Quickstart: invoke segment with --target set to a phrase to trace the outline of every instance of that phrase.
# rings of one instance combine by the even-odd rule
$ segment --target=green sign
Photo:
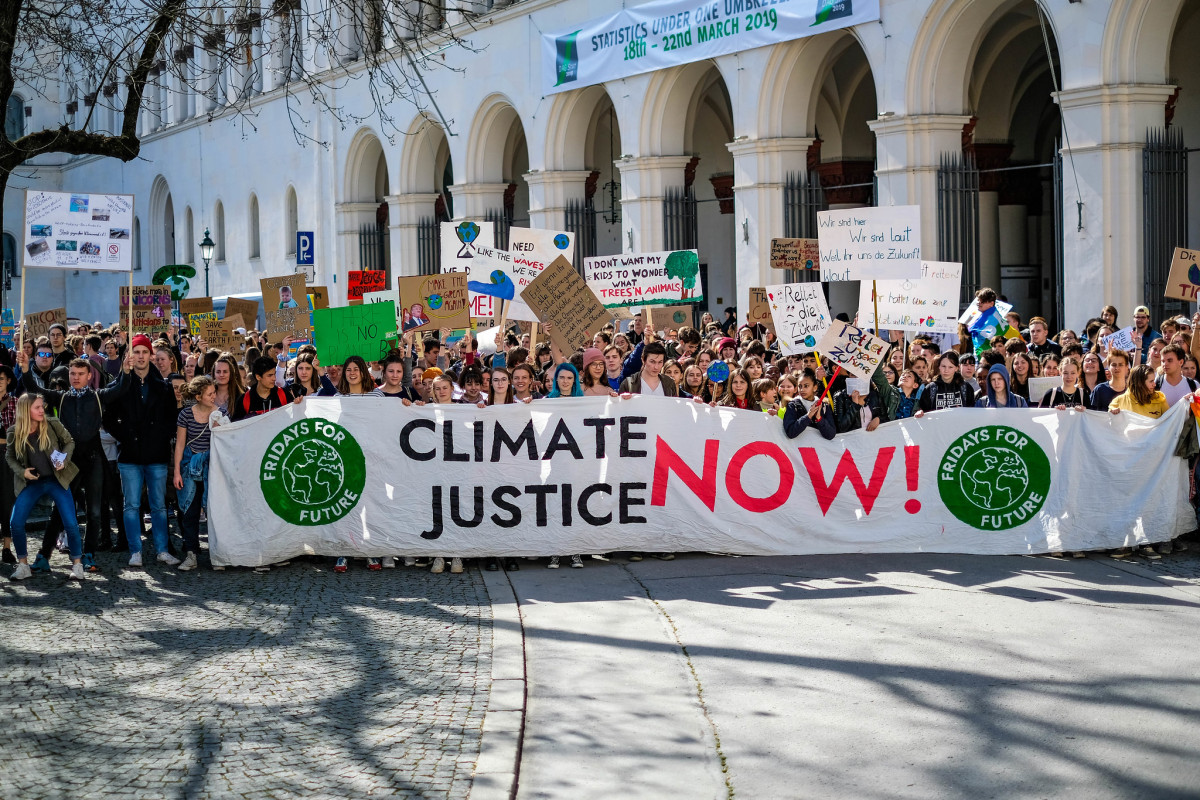
[[[358,355],[369,362],[381,360],[393,346],[386,338],[396,332],[396,310],[394,301],[314,310],[312,314],[315,344],[322,364],[331,365],[343,364],[348,357]]]
[[[314,418],[297,421],[276,435],[267,448],[260,466],[260,482],[264,498],[273,512],[282,519],[294,525],[311,526],[330,524],[347,515],[359,501],[365,485],[365,458],[360,446],[345,427],[323,419]]]
[[[942,501],[957,519],[977,529],[997,531],[1010,529],[1029,521],[1041,510],[1050,489],[1051,467],[1045,452],[1028,434],[1008,426],[987,426],[974,429],[955,440],[946,450],[938,469],[938,487]]]

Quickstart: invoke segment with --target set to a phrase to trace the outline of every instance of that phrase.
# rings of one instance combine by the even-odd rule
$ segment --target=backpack
[[[242,396],[242,402],[243,410],[247,415],[251,415],[250,404],[250,400],[251,390],[248,389]],[[274,390],[278,401],[278,406],[281,407],[289,404],[285,392],[277,386]],[[255,416],[266,412],[266,411],[255,412]]]
[[[1200,385],[1196,380],[1184,376],[1184,379],[1187,383],[1191,392],[1195,393]],[[1156,390],[1161,391],[1165,380],[1165,375],[1160,375],[1156,378],[1155,385]]]

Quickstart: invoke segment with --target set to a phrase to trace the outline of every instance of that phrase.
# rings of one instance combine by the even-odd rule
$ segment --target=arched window
[[[290,256],[296,256],[296,237],[298,229],[298,210],[296,193],[293,187],[289,186],[286,194],[285,215],[285,253]]]
[[[215,245],[213,260],[217,262],[226,262],[225,233],[225,225],[223,205],[221,201],[217,201],[214,213],[214,222],[212,232],[212,237]]]
[[[190,264],[195,264],[195,255],[196,241],[194,233],[194,225],[193,214],[189,205],[185,210],[185,244],[183,249],[184,255],[183,263]]]
[[[259,205],[256,195],[251,194],[249,203],[248,224],[248,238],[249,258],[259,258],[261,253],[260,244]]]
[[[5,122],[5,131],[7,138],[11,141],[21,138],[24,134],[25,121],[24,123],[25,105],[23,99],[16,94],[12,94],[8,101]]]

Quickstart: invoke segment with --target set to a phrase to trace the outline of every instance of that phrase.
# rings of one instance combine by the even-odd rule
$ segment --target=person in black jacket
[[[962,377],[959,362],[958,354],[952,351],[939,354],[937,361],[937,376],[935,380],[925,385],[921,391],[919,401],[920,409],[914,416],[923,416],[924,413],[951,408],[974,408],[975,393]]]
[[[129,384],[127,376],[130,369],[130,360],[126,358],[122,371],[111,385],[98,391],[88,388],[94,371],[91,362],[84,358],[74,359],[69,366],[69,391],[61,392],[39,386],[27,368],[28,358],[23,352],[18,358],[24,374],[22,380],[26,391],[42,395],[48,409],[53,411],[75,441],[74,463],[79,471],[70,484],[77,509],[81,503],[81,492],[86,495],[87,526],[83,544],[82,564],[85,571],[98,572],[94,557],[101,528],[101,508],[105,462],[100,441],[103,407],[124,394]],[[45,530],[40,555],[48,562],[64,522],[59,514],[52,516]]]
[[[124,499],[124,519],[132,567],[142,567],[140,502],[144,487],[149,500],[153,538],[159,561],[173,567],[180,562],[168,552],[168,535],[165,493],[169,467],[172,457],[171,446],[178,410],[173,388],[166,382],[151,361],[152,345],[148,336],[141,334],[133,337],[130,349],[131,369],[125,379],[129,384],[122,396],[109,404],[104,414],[104,426],[119,443],[118,465]]]

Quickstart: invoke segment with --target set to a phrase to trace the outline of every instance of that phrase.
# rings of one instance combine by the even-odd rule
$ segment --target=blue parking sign
[[[313,266],[315,254],[315,240],[314,233],[310,231],[298,231],[296,243],[296,262],[297,266]]]

